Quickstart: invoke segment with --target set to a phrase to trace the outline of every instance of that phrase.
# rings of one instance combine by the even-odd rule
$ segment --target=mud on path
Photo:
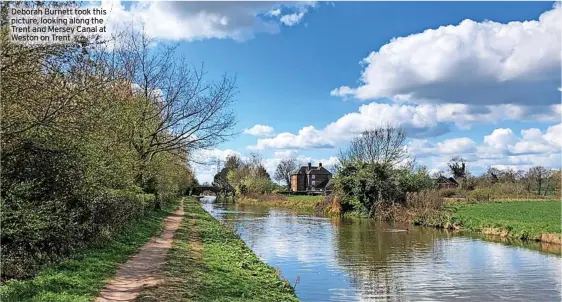
[[[98,302],[133,301],[145,287],[153,286],[162,281],[159,273],[166,261],[167,254],[172,245],[174,234],[181,224],[184,214],[183,203],[178,210],[164,220],[164,225],[162,234],[153,238],[139,250],[139,252],[118,268],[115,277],[106,284],[95,301]]]

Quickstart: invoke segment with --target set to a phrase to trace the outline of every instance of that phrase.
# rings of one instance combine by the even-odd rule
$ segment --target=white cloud
[[[201,183],[207,182],[211,183],[214,177],[217,172],[217,161],[220,161],[221,166],[225,161],[227,156],[232,155],[236,155],[241,156],[240,152],[230,149],[209,149],[207,150],[201,150],[192,156],[193,163],[192,164],[197,180]]]
[[[102,6],[108,10],[109,14],[107,21],[110,31],[115,33],[134,22],[137,28],[142,21],[148,35],[156,38],[170,40],[185,40],[189,41],[216,38],[222,39],[226,38],[241,41],[247,40],[253,37],[256,32],[277,33],[280,29],[282,22],[261,17],[268,15],[276,17],[281,14],[280,4],[275,2],[202,2],[188,1],[184,2],[160,1],[150,1],[133,2],[127,10],[121,1],[101,0]],[[290,11],[307,12],[306,8],[315,5],[312,3],[292,2],[284,2],[283,7]]]
[[[448,139],[444,141],[437,144],[437,149],[443,154],[461,154],[470,153],[476,151],[476,145],[477,145],[474,141],[469,138],[455,138],[453,139]]]
[[[556,3],[553,9],[545,12],[535,21],[511,22],[504,24],[490,21],[480,22],[465,20],[457,25],[443,26],[405,37],[395,38],[361,61],[366,66],[362,73],[360,86],[356,88],[343,86],[332,91],[331,95],[352,96],[361,99],[392,98],[398,95],[406,95],[415,100],[429,100],[433,102],[475,104],[525,104],[540,105],[561,103],[559,90],[561,79],[561,36],[562,7]]]
[[[302,11],[302,12],[283,15],[280,19],[281,22],[287,26],[292,26],[297,25],[301,21],[304,16],[306,12]]]
[[[501,128],[495,129],[488,135],[484,136],[483,142],[479,145],[469,138],[458,138],[445,140],[437,143],[433,143],[426,140],[411,140],[407,146],[409,152],[416,157],[430,163],[430,167],[434,170],[446,170],[449,159],[454,156],[461,156],[468,160],[470,169],[482,172],[489,167],[499,167],[504,168],[509,167],[519,169],[527,169],[533,166],[540,165],[552,168],[561,168],[562,124],[557,124],[544,131],[535,128],[523,129],[518,137],[510,128]]]
[[[275,151],[274,153],[274,157],[279,158],[293,158],[299,153],[295,150],[284,150],[280,151]]]
[[[255,136],[269,136],[274,135],[274,128],[270,126],[257,124],[252,127],[244,130],[243,133]]]
[[[281,11],[278,7],[277,9],[271,10],[269,13],[269,15],[277,17],[278,16],[281,14]]]
[[[449,125],[454,124],[461,128],[470,128],[473,124],[484,123],[494,124],[504,120],[560,121],[560,114],[555,112],[560,110],[560,105],[543,108],[533,108],[516,105],[471,106],[463,104],[390,104],[374,102],[360,106],[358,112],[349,113],[332,122],[322,129],[318,129],[311,125],[303,127],[295,134],[287,132],[279,133],[276,137],[259,139],[256,145],[248,148],[253,149],[283,149],[332,148],[339,144],[346,142],[366,129],[389,124],[403,127],[410,137],[417,138],[436,136],[449,131]]]

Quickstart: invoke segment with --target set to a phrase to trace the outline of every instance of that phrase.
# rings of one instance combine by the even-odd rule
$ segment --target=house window
[[[316,183],[314,179],[311,183],[313,187],[314,187]]]
[[[312,179],[314,180],[315,179],[315,175],[312,175]]]

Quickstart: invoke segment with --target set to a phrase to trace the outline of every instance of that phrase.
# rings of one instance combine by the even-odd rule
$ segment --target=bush
[[[481,202],[490,200],[493,191],[489,188],[477,188],[467,193],[467,197],[468,201]]]
[[[139,194],[132,192],[114,191],[101,193],[89,198],[77,196],[70,200],[52,199],[39,201],[27,198],[34,195],[32,191],[33,186],[23,183],[13,187],[1,201],[2,235],[1,239],[2,247],[2,261],[1,266],[3,279],[32,277],[38,269],[47,264],[58,262],[76,249],[93,244],[100,244],[110,239],[128,224],[142,217],[154,208],[155,196],[151,194]]]
[[[438,190],[438,194],[442,197],[448,198],[459,194],[458,193],[459,190],[452,188],[444,188]]]
[[[2,231],[0,239],[2,246],[2,279],[31,277],[44,265],[58,262],[79,248],[104,242],[120,231],[128,224],[142,217],[156,208],[157,202],[164,203],[179,192],[178,185],[165,187],[159,186],[155,192],[167,200],[157,200],[156,194],[146,194],[138,187],[118,189],[107,188],[98,181],[107,170],[99,167],[93,170],[88,167],[96,165],[90,154],[77,149],[61,149],[45,147],[35,142],[26,141],[18,145],[11,145],[12,149],[5,153],[2,158],[2,183],[0,201],[0,217],[2,221]],[[164,181],[164,177],[156,174],[156,181]],[[95,159],[102,157],[97,153]]]
[[[444,203],[441,190],[426,190],[419,192],[413,192],[407,193],[407,197],[406,206],[417,209],[442,209]]]
[[[431,188],[433,183],[426,170],[422,168],[417,170],[405,168],[392,168],[391,166],[377,163],[347,162],[340,167],[334,180],[335,184],[335,192],[341,204],[341,208],[343,212],[353,211],[362,214],[377,215],[377,211],[382,211],[390,206],[403,205],[407,205],[407,192],[419,192]]]

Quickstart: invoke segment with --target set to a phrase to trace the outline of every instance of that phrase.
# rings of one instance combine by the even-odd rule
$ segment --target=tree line
[[[406,134],[404,130],[398,127],[387,126],[365,131],[351,141],[349,147],[341,151],[334,179],[334,197],[343,212],[356,212],[383,218],[394,218],[392,209],[418,207],[440,209],[443,205],[443,197],[462,197],[470,201],[484,201],[517,198],[560,198],[561,171],[538,166],[523,170],[489,168],[482,176],[473,176],[468,169],[468,162],[460,157],[453,157],[448,164],[449,172],[441,171],[432,175],[426,167],[417,164],[415,160],[407,151],[405,144]],[[449,174],[458,186],[450,188],[440,188],[436,180]]]
[[[1,186],[0,199],[2,227],[0,242],[2,246],[2,279],[31,277],[44,265],[57,262],[80,248],[104,243],[132,222],[168,205],[176,196],[184,194],[197,184],[189,159],[196,150],[216,146],[231,136],[235,121],[231,106],[237,92],[234,77],[223,75],[217,79],[209,79],[202,66],[196,68],[176,51],[176,45],[165,44],[151,38],[140,28],[131,27],[106,41],[81,40],[71,44],[27,46],[9,42],[6,10],[14,3],[2,3],[0,69],[2,81],[0,85],[2,121],[1,128]],[[42,3],[34,5],[58,5]]]

